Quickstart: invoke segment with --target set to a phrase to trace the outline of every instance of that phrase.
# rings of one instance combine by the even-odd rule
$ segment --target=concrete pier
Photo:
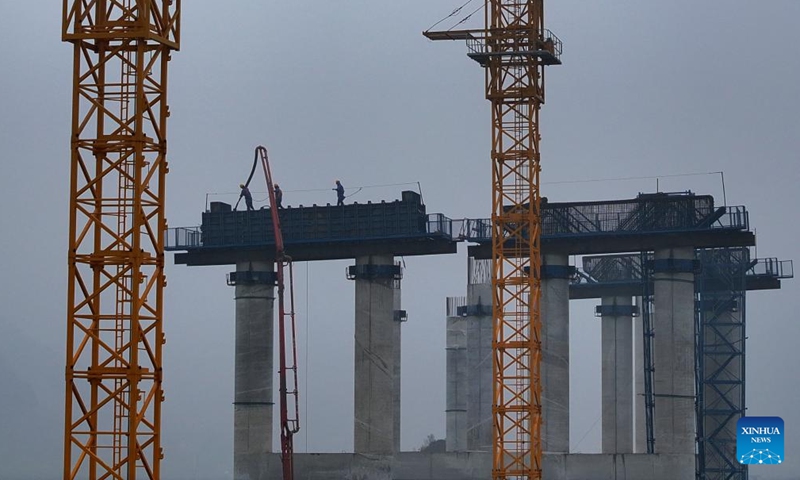
[[[648,194],[638,198],[607,202],[546,203],[543,207],[542,249],[547,253],[543,259],[541,294],[543,356],[540,380],[543,387],[543,476],[549,480],[634,480],[667,480],[695,478],[694,415],[693,272],[689,264],[692,248],[746,247],[756,244],[744,208],[719,209],[711,196]],[[454,452],[397,452],[399,441],[400,356],[399,291],[391,286],[399,274],[392,260],[398,256],[455,253],[460,242],[478,243],[466,247],[471,257],[489,259],[493,254],[490,219],[450,220],[443,215],[429,215],[417,194],[403,191],[403,201],[355,205],[282,209],[281,216],[287,231],[287,249],[296,262],[355,258],[352,277],[356,282],[354,437],[354,454],[297,454],[296,478],[402,479],[406,480],[485,479],[492,475],[492,348],[493,336],[491,315],[467,314],[448,321],[449,330],[463,333],[447,347],[466,348],[457,364],[467,366],[447,376],[459,379],[457,409],[462,411]],[[626,453],[569,455],[569,294],[575,299],[638,295],[641,290],[656,298],[655,345],[647,344],[655,352],[656,450],[654,456]],[[280,466],[277,439],[273,439],[273,400],[272,317],[273,287],[257,274],[247,281],[237,278],[236,424],[234,480],[280,478]],[[244,275],[270,270],[274,239],[265,227],[269,211],[229,212],[219,204],[203,214],[203,228],[180,228],[169,231],[169,249],[176,252],[175,263],[189,265],[228,265],[249,262],[235,267]],[[610,279],[602,279],[604,270],[587,271],[586,281],[569,287],[569,255],[656,251],[655,287],[638,285],[636,274],[617,285]],[[495,291],[489,286],[484,303],[478,282],[470,280],[469,304],[490,306]],[[720,362],[720,383],[745,372]],[[764,279],[758,274],[758,288],[775,288],[782,276]],[[720,412],[706,389],[708,423]],[[643,407],[634,412],[637,426],[644,425]],[[644,450],[644,431],[633,434]],[[614,326],[615,366],[619,335]],[[652,280],[649,266],[642,265],[647,280]],[[703,364],[711,378],[711,362]],[[637,346],[643,332],[636,332]],[[637,378],[643,368],[636,364]]]
[[[467,291],[466,337],[467,343],[467,371],[469,386],[469,392],[467,398],[467,449],[471,451],[492,451],[492,428],[493,424],[492,403],[493,376],[492,369],[492,342],[493,338],[492,303],[492,287],[490,283],[468,284]]]
[[[235,381],[234,404],[234,480],[263,480],[270,478],[266,454],[272,451],[273,411],[273,393],[274,355],[273,351],[274,321],[273,309],[275,296],[274,287],[274,268],[272,262],[237,262],[235,274],[231,275],[229,282],[235,285]]]
[[[569,441],[569,281],[572,271],[568,264],[568,256],[564,254],[547,254],[543,256],[541,308],[543,360],[541,366],[542,390],[542,412],[543,418],[542,431],[543,451],[557,453],[569,453]]]
[[[446,451],[451,452],[467,451],[467,400],[470,383],[468,378],[467,353],[467,321],[465,317],[457,316],[456,312],[452,312],[446,319],[446,438]]]
[[[654,390],[655,400],[654,423],[655,453],[695,453],[695,399],[694,272],[694,248],[672,248],[654,251]]]
[[[601,315],[602,399],[602,453],[633,453],[633,407],[632,322],[633,306],[631,297],[604,297],[599,311]]]
[[[373,255],[356,258],[356,265],[349,269],[349,278],[355,280],[355,347],[354,380],[354,453],[393,454],[395,446],[395,350],[394,345],[396,330],[393,281],[400,276],[399,267],[394,264],[392,255]]]

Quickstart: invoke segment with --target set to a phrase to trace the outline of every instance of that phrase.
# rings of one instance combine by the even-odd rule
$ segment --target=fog
[[[398,199],[404,184],[420,184],[428,210],[456,218],[490,215],[490,110],[483,96],[484,74],[460,42],[429,42],[420,33],[462,3],[439,0],[304,2],[183,1],[182,44],[170,65],[167,210],[170,226],[197,226],[208,198],[235,203],[238,184],[247,177],[255,145],[266,145],[287,205],[334,202],[333,181],[338,178],[351,191],[367,186],[352,201]],[[757,236],[757,256],[792,260],[796,255],[800,173],[800,2],[726,0],[653,2],[564,0],[546,2],[546,25],[564,41],[563,65],[547,70],[547,102],[541,114],[543,194],[553,202],[629,198],[641,192],[690,190],[724,199],[731,205],[746,205]],[[0,263],[0,479],[56,479],[62,470],[65,355],[72,46],[60,41],[61,1],[0,2],[0,106],[1,202],[4,253]],[[168,253],[164,349],[163,478],[167,480],[232,478],[234,292],[224,281],[232,267],[177,267]],[[343,274],[350,261],[295,264],[303,429],[295,439],[296,452],[339,452],[353,449],[353,286]],[[403,305],[410,318],[403,326],[402,449],[416,450],[428,435],[445,436],[445,297],[466,294],[466,248],[455,255],[404,258]],[[747,415],[781,416],[786,422],[786,462],[778,467],[751,468],[751,479],[800,478],[798,394],[800,286],[788,279],[779,290],[747,294]],[[571,447],[574,452],[600,452],[600,329],[590,300],[571,303]],[[466,23],[477,28],[481,14]]]

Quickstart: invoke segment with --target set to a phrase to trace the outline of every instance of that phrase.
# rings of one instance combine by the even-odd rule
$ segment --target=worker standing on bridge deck
[[[283,209],[282,202],[282,191],[277,183],[274,186],[274,191],[276,203],[277,208]]]
[[[244,197],[246,205],[248,211],[254,210],[252,200],[252,196],[249,190],[245,184],[240,184],[241,191],[240,195],[240,199]]]
[[[337,192],[337,206],[343,206],[345,197],[344,192],[344,188],[342,184],[341,184],[339,180],[336,180],[336,188],[332,189]]]

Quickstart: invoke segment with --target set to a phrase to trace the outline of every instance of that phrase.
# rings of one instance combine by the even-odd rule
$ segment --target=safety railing
[[[287,244],[296,243],[308,243],[420,237],[454,240],[452,220],[442,214],[420,214],[416,216],[420,221],[414,220],[415,215],[401,215],[397,216],[369,215],[342,219],[338,218],[333,221],[324,215],[321,219],[300,217],[296,224],[283,220],[282,227]],[[185,250],[209,247],[219,247],[269,245],[274,243],[271,222],[264,212],[230,212],[238,214],[238,218],[221,222],[211,218],[205,226],[169,228],[166,237],[166,250]],[[249,215],[260,217],[254,222],[247,219]]]
[[[744,206],[714,208],[711,196],[680,196],[649,196],[625,201],[542,204],[542,234],[544,238],[601,235],[619,235],[655,232],[682,232],[720,229],[749,230],[749,215]],[[445,238],[454,241],[468,241],[482,243],[491,241],[493,228],[491,219],[487,218],[453,220],[442,214],[427,214],[416,205],[405,205],[403,201],[379,204],[351,205],[344,207],[310,207],[281,210],[282,225],[287,242],[313,242],[421,236]],[[184,227],[169,229],[167,237],[167,249],[174,250],[216,246],[261,245],[273,243],[271,219],[267,210],[251,212],[205,212],[202,227]]]
[[[711,196],[677,196],[644,197],[637,199],[613,202],[592,202],[572,204],[542,204],[542,236],[549,237],[614,234],[627,234],[669,231],[682,232],[714,229],[749,230],[749,215],[744,206],[737,206],[714,208]],[[483,243],[491,240],[492,232],[491,219],[460,219],[452,221],[454,239]]]
[[[451,219],[442,214],[428,214],[426,222],[426,234],[432,235],[443,236],[452,239],[453,237],[453,223]]]
[[[735,248],[705,249],[697,249],[697,256],[701,264],[701,270],[706,271],[709,275],[719,277],[728,275],[732,272],[745,270],[746,277],[767,277],[777,279],[793,279],[793,261],[774,258],[763,258],[750,261],[748,248],[741,247]],[[582,269],[578,273],[573,280],[573,284],[605,284],[635,282],[640,282],[642,278],[642,254],[624,254],[616,255],[584,256]],[[646,253],[645,262],[653,259],[652,253]]]
[[[793,278],[793,260],[779,260],[776,258],[764,258],[755,260],[750,268],[747,272],[747,276],[766,276],[774,278],[785,279]]]
[[[452,225],[453,239],[461,241],[472,241],[481,242],[491,240],[492,234],[492,226],[491,219],[486,218],[482,219],[456,219],[452,220]]]
[[[509,44],[499,43],[494,49],[490,49],[487,45],[487,38],[481,34],[472,34],[466,38],[466,43],[469,57],[477,58],[488,56],[493,54],[510,55],[528,55],[537,52],[545,52],[558,61],[561,57],[563,46],[562,41],[549,29],[539,30],[539,35],[537,35],[532,44],[519,45],[518,38],[513,36],[508,39]],[[502,39],[497,42],[503,42]]]
[[[724,209],[724,213],[715,221],[710,226],[710,228],[737,229],[740,230],[749,230],[749,213],[744,206],[730,206],[726,207],[720,207]]]
[[[202,242],[201,227],[184,227],[168,228],[165,240],[165,248],[168,250],[183,250],[202,247]]]

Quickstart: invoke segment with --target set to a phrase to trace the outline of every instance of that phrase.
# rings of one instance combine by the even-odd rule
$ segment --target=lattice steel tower
[[[486,5],[485,29],[481,31],[462,30],[424,33],[430,39],[466,39],[469,56],[486,68],[486,97],[492,104],[492,168],[493,322],[494,326],[493,359],[494,382],[493,393],[494,434],[493,449],[493,479],[541,479],[542,445],[540,431],[542,416],[540,369],[542,354],[540,307],[541,230],[540,193],[539,110],[544,101],[544,65],[560,64],[561,43],[552,33],[544,29],[543,0],[491,0]]]
[[[162,324],[164,276],[165,188],[166,170],[167,68],[171,51],[179,48],[180,0],[63,0],[62,39],[74,45],[68,273],[64,479],[159,479],[161,452],[162,348],[165,341]]]

